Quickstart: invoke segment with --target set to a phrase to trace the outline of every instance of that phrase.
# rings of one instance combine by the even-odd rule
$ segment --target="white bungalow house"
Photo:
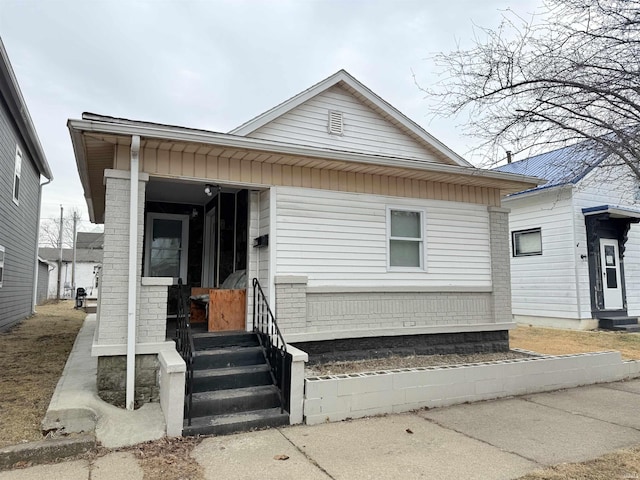
[[[538,176],[548,181],[543,185],[510,195],[502,201],[510,211],[512,305],[515,322],[537,325],[577,329],[610,328],[624,329],[637,323],[640,306],[640,229],[637,223],[640,219],[640,183],[627,167],[610,165],[604,155],[589,147],[590,143],[584,142],[574,146],[563,148],[498,167],[497,171]]]
[[[507,350],[509,330],[514,327],[510,304],[508,213],[501,205],[503,196],[538,185],[537,179],[507,173],[478,170],[347,73],[342,70],[230,132],[223,133],[88,114],[68,124],[92,222],[104,223],[104,256],[93,355],[98,357],[99,387],[104,398],[125,397],[121,381],[110,386],[108,379],[126,378],[126,405],[160,398],[169,434],[182,433],[183,387],[171,392],[172,374],[185,367],[166,331],[178,277],[191,289],[192,305],[203,304],[199,318],[207,330],[253,330],[254,320],[268,318],[267,302],[274,314],[293,366],[289,370],[284,402],[292,423],[302,421],[302,382],[298,363],[307,356],[377,355],[397,349],[427,353]],[[194,386],[192,414],[210,416],[196,425],[213,427],[223,421],[200,404],[202,394]],[[160,385],[134,384],[134,369],[150,367],[159,371]],[[229,375],[245,373],[248,367],[228,360]],[[254,302],[253,279],[259,283],[266,298]],[[220,297],[221,288],[230,285],[241,295]],[[262,340],[270,344],[279,338],[272,329]],[[202,370],[191,375],[187,364],[187,379],[201,380]],[[226,396],[229,405],[242,403]],[[191,429],[185,433],[212,431]]]

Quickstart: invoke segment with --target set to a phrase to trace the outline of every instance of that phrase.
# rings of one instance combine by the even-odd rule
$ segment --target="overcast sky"
[[[428,113],[429,101],[414,83],[413,72],[419,84],[427,87],[436,80],[430,54],[470,44],[474,24],[493,28],[499,24],[503,9],[510,8],[525,15],[535,12],[540,0],[299,0],[295,1],[149,0],[0,0],[0,33],[55,178],[43,191],[43,218],[58,217],[60,203],[69,211],[76,206],[86,221],[88,216],[65,121],[86,112],[226,132],[343,68],[459,154],[473,162],[474,140],[463,136],[458,121],[433,120]],[[88,221],[83,224],[84,230],[92,230]]]

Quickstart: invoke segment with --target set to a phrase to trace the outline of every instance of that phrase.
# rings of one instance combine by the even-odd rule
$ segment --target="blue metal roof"
[[[577,183],[606,157],[601,151],[596,149],[594,143],[586,141],[578,144],[554,150],[494,168],[493,170],[510,173],[534,176],[547,180],[547,183],[534,188],[513,194],[517,195],[522,193],[546,189],[553,187]]]

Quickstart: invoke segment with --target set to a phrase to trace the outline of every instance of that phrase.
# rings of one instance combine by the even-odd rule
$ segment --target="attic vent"
[[[342,112],[336,111],[328,111],[328,133],[338,135],[343,135],[343,116]]]

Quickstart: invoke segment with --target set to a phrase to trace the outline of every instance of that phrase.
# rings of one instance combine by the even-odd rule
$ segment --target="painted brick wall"
[[[138,293],[137,335],[137,343],[160,342],[165,341],[166,335],[166,327],[168,287],[163,285],[161,286],[152,286],[144,285],[138,288]]]
[[[116,345],[126,343],[127,331],[128,258],[129,252],[129,196],[130,187],[129,172],[106,170],[105,175],[106,186],[105,209],[105,222],[102,275],[100,285],[98,320],[95,342],[101,345]],[[138,254],[137,265],[142,265],[143,220],[145,191],[145,182],[140,180],[138,194]],[[141,267],[137,273],[136,284],[140,286]]]
[[[465,293],[395,292],[365,293],[315,293],[307,295],[307,321],[301,330],[298,324],[292,325],[296,332],[309,331],[390,328],[486,323],[491,317],[491,295],[487,293]]]
[[[309,331],[309,322],[307,316],[307,285],[305,280],[300,277],[301,281],[293,281],[290,279],[276,277],[275,281],[276,299],[276,317],[280,328],[285,333]]]
[[[508,209],[493,207],[489,207],[490,234],[491,254],[492,282],[493,289],[492,300],[493,320],[497,323],[501,323],[512,322],[510,261],[509,244],[509,234]]]

